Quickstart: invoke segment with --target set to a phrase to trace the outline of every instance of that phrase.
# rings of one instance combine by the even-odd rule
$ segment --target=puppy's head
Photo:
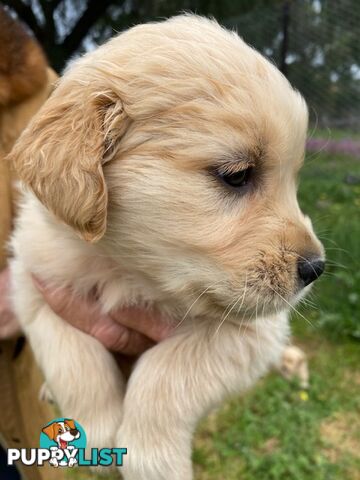
[[[54,422],[43,428],[42,431],[44,433],[48,436],[49,439],[54,440],[58,443],[64,444],[80,437],[80,433],[77,429],[74,420],[68,419],[60,422]]]
[[[297,300],[304,290],[323,270],[323,249],[313,232],[310,220],[301,213],[296,197],[297,175],[303,161],[308,114],[304,101],[274,66],[247,45],[235,34],[221,28],[214,22],[192,16],[181,16],[162,23],[135,27],[75,63],[64,76],[56,91],[27,130],[13,151],[12,158],[23,181],[30,186],[42,203],[87,241],[98,241],[127,268],[143,276],[165,297],[175,297],[196,314],[228,311],[231,319],[284,309]]]

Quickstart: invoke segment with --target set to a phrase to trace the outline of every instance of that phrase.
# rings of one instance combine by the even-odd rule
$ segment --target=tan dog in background
[[[14,149],[12,159],[28,189],[12,243],[15,255],[12,265],[16,310],[62,413],[76,418],[86,429],[90,447],[126,446],[129,452],[122,472],[126,480],[191,480],[191,439],[198,420],[226,397],[245,390],[279,360],[289,335],[287,311],[302,297],[308,285],[320,275],[324,267],[322,246],[314,235],[309,219],[302,215],[296,199],[296,176],[303,162],[308,113],[302,98],[273,65],[233,34],[212,21],[193,16],[179,16],[162,23],[137,26],[72,64],[55,92]],[[32,283],[30,271],[59,286],[71,286],[77,295],[86,295],[96,287],[104,311],[130,304],[154,306],[177,325],[174,335],[147,351],[136,364],[127,386],[111,355],[98,341],[68,325],[49,309]]]

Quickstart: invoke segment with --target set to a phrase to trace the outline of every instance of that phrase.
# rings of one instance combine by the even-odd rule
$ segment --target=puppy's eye
[[[239,190],[248,185],[253,173],[253,169],[254,168],[250,167],[241,171],[224,173],[218,172],[218,176],[222,182],[234,189]]]

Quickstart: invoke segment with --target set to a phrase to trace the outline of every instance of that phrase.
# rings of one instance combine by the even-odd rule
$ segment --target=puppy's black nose
[[[76,436],[78,434],[78,430],[76,429],[71,429],[70,432],[72,436]]]
[[[317,279],[324,271],[325,267],[325,262],[318,258],[310,259],[299,258],[298,263],[298,274],[302,282],[303,286],[307,286]]]

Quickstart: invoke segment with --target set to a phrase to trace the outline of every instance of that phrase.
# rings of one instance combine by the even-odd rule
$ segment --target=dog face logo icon
[[[40,448],[11,448],[7,449],[7,465],[13,465],[19,463],[25,466],[31,466],[33,465],[42,466],[47,463],[56,468],[61,467],[74,467],[75,465],[79,467],[94,467],[98,466],[105,467],[111,467],[113,464],[119,467],[123,466],[124,456],[127,455],[127,448],[123,447],[109,448],[93,448],[86,450],[87,441],[85,432],[83,428],[78,422],[73,419],[65,418],[58,418],[53,420],[43,427],[40,434]]]
[[[85,448],[86,444],[86,438],[85,433],[80,425],[72,419],[56,419],[44,427],[40,439],[40,446],[47,448],[51,451],[51,458],[48,462],[55,467],[63,466],[72,467],[79,462],[76,457],[79,448]]]
[[[64,450],[68,447],[68,443],[80,437],[80,431],[76,428],[74,420],[70,419],[67,419],[62,422],[54,422],[47,426],[42,429],[42,432],[46,434],[51,440],[55,440],[59,448]]]

